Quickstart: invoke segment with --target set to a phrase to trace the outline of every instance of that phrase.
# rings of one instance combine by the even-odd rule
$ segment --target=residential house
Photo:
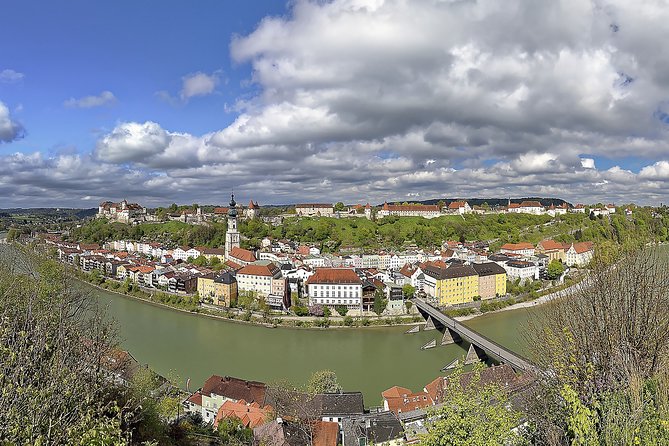
[[[569,266],[574,266],[581,267],[587,265],[592,259],[594,255],[594,246],[593,242],[580,242],[576,243],[572,243],[566,251],[566,264]]]
[[[586,206],[583,204],[577,204],[577,205],[573,207],[570,211],[574,213],[585,213],[586,211]]]
[[[185,405],[187,411],[195,413],[200,413],[204,421],[208,423],[213,423],[218,415],[219,408],[227,401],[238,402],[243,399],[245,403],[251,404],[255,402],[264,407],[267,388],[266,384],[261,382],[244,380],[228,376],[222,377],[217,375],[213,375],[206,380],[202,388],[189,397]]]
[[[280,418],[259,426],[253,429],[254,441],[254,445],[279,446],[302,446],[306,445],[319,446],[336,446],[340,444],[339,437],[339,425],[333,422],[317,421],[312,422],[310,431],[292,421]]]
[[[271,406],[261,406],[258,402],[248,403],[242,399],[238,401],[226,400],[219,408],[214,421],[213,426],[215,430],[221,420],[227,418],[235,418],[239,420],[244,427],[252,429],[265,423],[267,418],[269,417],[273,410]]]
[[[404,429],[401,423],[395,414],[391,412],[381,412],[346,418],[342,425],[342,446],[360,446],[375,445],[398,446],[404,444]]]
[[[282,279],[281,270],[274,264],[270,262],[259,262],[252,264],[248,264],[240,269],[236,274],[236,278],[238,285],[239,291],[251,291],[256,292],[259,296],[266,297],[273,293],[272,281]]]
[[[201,298],[211,298],[214,305],[230,307],[236,303],[238,295],[237,281],[233,272],[224,272],[220,274],[211,273],[207,275],[198,277],[198,293]]]
[[[509,260],[504,265],[504,269],[506,270],[509,280],[515,280],[520,279],[520,283],[530,280],[539,280],[539,267],[535,263],[521,260]]]
[[[478,295],[483,299],[490,299],[495,297],[504,296],[506,293],[507,275],[505,269],[496,263],[492,262],[488,262],[484,263],[475,263],[471,265],[478,275]]]
[[[471,302],[479,293],[478,287],[479,283],[477,271],[471,266],[465,266],[453,265],[446,268],[434,265],[429,265],[422,269],[425,275],[426,288],[431,291],[424,290],[429,294],[433,296],[443,305],[450,305]]]
[[[397,414],[431,406],[433,403],[428,393],[424,391],[417,392],[413,392],[409,389],[398,386],[394,386],[382,392],[384,410]]]
[[[570,245],[559,242],[553,241],[555,240],[544,240],[538,243],[536,249],[536,253],[546,255],[548,258],[548,262],[553,260],[557,260],[562,262],[566,262],[566,249],[568,249]]]
[[[541,215],[545,213],[545,209],[541,203],[537,201],[524,201],[520,203],[519,209],[518,213],[523,213],[537,215]]]
[[[306,282],[310,305],[318,304],[333,307],[337,305],[344,305],[351,309],[360,308],[362,301],[362,281],[353,269],[339,268],[318,268],[315,272]]]

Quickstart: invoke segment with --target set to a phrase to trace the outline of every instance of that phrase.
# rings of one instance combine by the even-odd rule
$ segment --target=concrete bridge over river
[[[438,330],[442,335],[440,345],[466,342],[470,344],[465,363],[470,363],[477,360],[491,359],[497,362],[508,364],[515,370],[519,372],[539,372],[538,367],[525,358],[504,347],[492,340],[469,328],[463,324],[444,314],[420,298],[414,298],[413,302],[420,313],[426,320],[425,330]],[[435,347],[439,342],[434,340],[426,344],[423,348]]]

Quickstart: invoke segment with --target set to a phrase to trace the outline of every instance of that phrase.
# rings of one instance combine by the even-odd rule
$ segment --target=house
[[[216,274],[212,273],[207,275],[198,277],[197,287],[200,298],[211,298],[214,305],[230,307],[237,302],[238,290],[237,280],[232,272],[224,272],[221,274]]]
[[[579,267],[587,265],[592,259],[594,255],[594,246],[593,242],[580,242],[576,243],[572,243],[566,251],[566,264],[569,266],[575,266]]]
[[[382,392],[384,410],[397,414],[431,406],[433,403],[426,391],[413,392],[409,389],[398,386],[394,386]]]
[[[535,264],[531,262],[519,260],[509,260],[504,265],[504,269],[506,270],[509,280],[515,280],[520,279],[520,283],[530,280],[539,280],[539,267]]]
[[[224,262],[225,260],[225,248],[211,248],[201,247],[203,248],[198,248],[203,256],[209,260],[215,257]]]
[[[586,211],[586,206],[583,204],[577,204],[577,205],[573,207],[570,211],[574,213],[585,213]]]
[[[278,418],[253,429],[254,441],[253,445],[280,446],[302,446],[306,445],[319,446],[336,446],[340,444],[339,439],[339,425],[333,422],[317,421],[312,422],[311,429],[306,428],[286,419]]]
[[[543,254],[548,256],[548,262],[553,260],[557,260],[562,262],[566,262],[566,250],[570,246],[554,240],[544,240],[538,243],[535,252],[539,254]]]
[[[342,424],[342,446],[360,446],[377,445],[398,446],[404,444],[404,428],[394,412],[381,412],[346,418]]]
[[[522,242],[520,243],[507,243],[501,246],[500,252],[504,254],[514,254],[524,256],[530,256],[534,255],[535,247],[530,243]]]
[[[507,275],[505,269],[496,263],[492,262],[488,262],[484,263],[475,263],[471,265],[478,275],[478,295],[483,299],[490,299],[495,297],[504,296],[506,292]]]
[[[230,251],[229,255],[227,259],[232,261],[242,266],[249,265],[257,260],[253,252],[248,250],[237,247],[233,247]]]
[[[295,211],[298,216],[317,217],[334,217],[334,208],[332,204],[312,203],[310,204],[297,204],[295,207]]]
[[[424,205],[420,204],[406,205],[390,205],[386,202],[381,209],[377,213],[377,218],[382,218],[388,216],[410,217],[411,216],[427,218],[433,218],[438,217],[442,214],[438,205]]]
[[[449,213],[454,214],[460,214],[460,215],[472,212],[472,209],[468,203],[464,201],[454,201],[449,204],[447,209]]]
[[[613,204],[608,204],[605,206],[609,213],[610,214],[615,214],[617,210],[616,206]]]
[[[541,203],[537,201],[524,201],[520,203],[518,213],[524,213],[528,214],[539,215],[544,214],[545,210]]]
[[[204,421],[210,423],[214,422],[218,414],[219,408],[227,401],[238,402],[243,399],[245,403],[251,404],[255,402],[259,405],[264,407],[267,388],[266,384],[260,382],[244,380],[228,376],[222,377],[217,375],[213,375],[206,380],[202,388],[188,398],[185,405],[187,411],[191,412],[200,413]]]
[[[256,292],[259,296],[266,297],[272,294],[273,289],[272,282],[275,280],[283,280],[281,270],[274,264],[270,262],[259,262],[252,264],[248,264],[240,269],[236,274],[236,278],[238,285],[239,291],[251,291]]]
[[[260,206],[259,206],[257,202],[253,202],[253,200],[250,200],[248,207],[244,210],[244,214],[247,219],[253,219],[257,218]]]
[[[234,418],[239,419],[244,427],[252,429],[260,425],[265,424],[266,420],[272,412],[272,407],[268,406],[261,406],[258,402],[248,403],[242,399],[238,401],[227,400],[220,406],[216,415],[213,426],[216,430],[220,421],[225,418]]]
[[[323,393],[315,395],[315,404],[323,421],[341,423],[343,419],[353,416],[365,414],[363,394],[360,392],[342,392],[340,393]]]
[[[307,279],[306,283],[309,300],[310,305],[318,304],[333,307],[337,305],[344,305],[351,309],[360,308],[362,301],[362,281],[354,270],[345,268],[318,268],[312,276]]]
[[[567,213],[568,209],[567,203],[563,203],[563,204],[556,206],[553,204],[550,205],[546,212],[548,215],[552,216],[563,215]]]
[[[201,255],[201,253],[198,249],[187,246],[182,246],[173,250],[172,257],[176,260],[180,260],[185,261],[189,258],[195,259]]]

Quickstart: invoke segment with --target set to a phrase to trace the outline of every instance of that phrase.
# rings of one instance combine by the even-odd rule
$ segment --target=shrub
[[[354,319],[350,316],[345,316],[343,320],[343,324],[346,326],[352,326],[354,323]]]

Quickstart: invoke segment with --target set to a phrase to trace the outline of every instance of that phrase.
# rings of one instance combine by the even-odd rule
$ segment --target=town
[[[593,259],[595,247],[592,241],[562,243],[548,239],[534,245],[526,242],[503,244],[497,252],[490,251],[486,241],[444,241],[440,249],[429,251],[418,249],[397,252],[383,251],[353,254],[321,253],[319,248],[284,239],[262,238],[260,250],[241,249],[238,219],[256,220],[259,207],[252,199],[246,209],[238,206],[233,196],[228,207],[215,208],[212,215],[199,210],[180,212],[178,216],[166,216],[195,224],[205,224],[212,219],[224,218],[227,223],[225,246],[216,248],[185,246],[170,247],[152,240],[110,240],[102,245],[63,241],[59,234],[44,234],[45,241],[56,248],[59,259],[88,273],[93,271],[109,279],[129,282],[143,289],[195,297],[198,304],[213,308],[230,308],[251,300],[274,311],[288,313],[294,305],[300,311],[305,305],[313,315],[332,314],[355,316],[373,315],[375,300],[382,299],[384,315],[402,315],[411,312],[406,300],[417,294],[440,306],[447,307],[507,297],[509,285],[526,285],[544,280],[561,284],[570,268],[583,268]],[[558,216],[568,212],[585,213],[587,209],[591,216],[615,214],[618,210],[613,204],[600,208],[577,205],[571,208],[565,204],[546,208],[536,201],[524,201],[493,209],[472,208],[466,201],[454,201],[447,206],[417,205],[384,205],[374,211],[370,205],[334,210],[336,205],[314,204],[296,204],[294,219],[327,216],[373,218],[383,219],[389,216],[431,218],[442,213],[458,215],[477,212],[543,214]],[[119,203],[103,202],[96,217],[131,224],[135,222],[155,219],[142,206],[124,201]]]

